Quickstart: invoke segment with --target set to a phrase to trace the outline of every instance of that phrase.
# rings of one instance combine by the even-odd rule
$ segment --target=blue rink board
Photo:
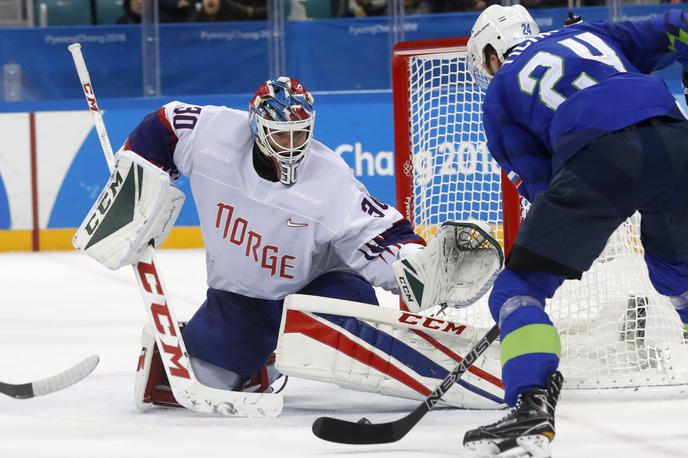
[[[21,68],[21,100],[55,100],[80,97],[80,88],[67,47],[70,43],[80,42],[99,97],[143,97],[142,34],[140,25],[84,26],[31,28],[0,28],[0,43],[9,44],[0,48],[0,62],[17,65]],[[245,22],[161,24],[159,28],[161,94],[232,94],[253,92],[258,82],[270,78],[268,64],[268,22],[258,21]],[[389,89],[391,84],[389,19],[385,17],[285,21],[286,73],[301,80],[313,91],[374,90]],[[478,12],[406,16],[404,20],[404,40],[434,39],[468,35]],[[530,10],[543,32],[561,27],[567,8],[544,8]],[[675,4],[624,6],[623,19],[643,19],[677,5]],[[577,8],[576,12],[589,22],[608,19],[609,10],[606,6]],[[0,77],[0,95],[4,92],[3,81]]]
[[[316,105],[317,117],[315,131],[317,139],[334,149],[341,147],[344,152],[342,156],[352,168],[356,168],[355,145],[360,144],[359,167],[362,171],[358,178],[367,186],[370,192],[385,201],[394,204],[394,178],[391,172],[394,163],[386,160],[382,171],[375,167],[376,158],[390,156],[393,149],[392,103],[390,92],[357,94],[316,94]],[[97,196],[107,179],[108,174],[96,131],[92,130],[80,148],[62,184],[48,223],[49,228],[77,227]],[[105,112],[104,118],[114,150],[118,148],[124,141],[129,133],[145,115],[173,98],[153,100],[132,99],[127,101],[119,99],[101,100],[100,105]],[[174,97],[185,102],[204,105],[211,104],[224,104],[233,108],[246,109],[249,95],[222,97]],[[198,218],[193,204],[187,178],[181,177],[177,183],[188,196],[176,225],[189,226],[198,225]],[[78,109],[83,107],[84,102],[72,107]],[[33,110],[39,108],[37,103],[32,103]],[[48,105],[43,109],[52,109]]]
[[[344,160],[357,172],[357,176],[373,195],[388,203],[395,204],[395,185],[391,155],[394,150],[392,97],[390,92],[348,94],[316,94],[316,109],[318,114],[315,128],[316,138],[335,150],[339,149]],[[92,130],[80,148],[62,184],[48,223],[49,228],[77,227],[107,179],[107,169],[95,130]],[[444,156],[436,153],[441,145],[429,143],[428,152],[433,158],[433,183],[442,185],[446,193],[455,196],[453,202],[469,202],[486,201],[487,194],[498,192],[497,185],[456,185],[440,172],[448,170],[459,170],[456,160],[465,161],[468,152],[460,147],[461,143],[475,138],[448,130],[448,136],[455,147],[454,155]],[[106,124],[114,149],[122,144],[128,134],[143,117],[170,99],[101,100]],[[186,102],[200,104],[225,104],[231,107],[244,109],[248,95],[225,97],[176,97]],[[177,225],[196,226],[198,222],[186,179],[182,178],[178,183],[188,196]],[[491,175],[493,184],[497,182],[495,170],[486,166],[488,160],[480,150],[473,158],[475,168],[473,179],[483,174]],[[6,197],[0,184],[0,228],[11,228]],[[83,109],[84,101],[71,101],[59,104],[61,109]],[[54,104],[30,103],[32,110],[57,110]],[[481,217],[481,212],[497,210],[482,206],[471,210],[470,216]],[[677,81],[670,84],[681,104],[685,106]],[[473,113],[469,118],[475,123],[477,114]],[[436,129],[447,129],[437,122]],[[449,208],[453,213],[459,209]],[[21,111],[28,109],[16,106]],[[457,205],[451,202],[442,205]]]

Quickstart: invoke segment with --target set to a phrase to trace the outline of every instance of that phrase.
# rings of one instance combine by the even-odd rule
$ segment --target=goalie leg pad
[[[395,322],[414,321],[418,315],[347,301],[336,301],[343,304],[341,308],[324,313],[295,309],[289,301],[285,310],[277,351],[278,369],[287,375],[335,383],[346,388],[420,400],[425,399],[442,379],[461,361],[461,354],[470,349],[480,336],[481,332],[469,332],[466,326],[437,319],[428,320],[428,325],[450,331],[434,330],[420,331],[390,324]],[[446,403],[462,408],[492,409],[503,407],[503,386],[499,377],[500,371],[499,350],[491,346],[443,398]],[[364,308],[375,308],[380,320],[348,316],[345,309],[355,313]]]
[[[118,155],[113,174],[74,236],[73,243],[75,248],[86,253],[108,268],[115,270],[125,265],[134,264],[138,261],[147,245],[152,241],[156,247],[161,246],[174,224],[182,207],[184,200],[184,193],[172,185],[168,174],[143,158],[130,151],[124,151]]]

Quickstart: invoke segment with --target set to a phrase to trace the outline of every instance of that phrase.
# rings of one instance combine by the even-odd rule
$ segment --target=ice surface
[[[61,392],[30,400],[0,399],[0,457],[20,458],[39,457],[182,457],[186,458],[241,457],[424,457],[461,456],[459,444],[465,430],[500,418],[502,411],[479,412],[445,409],[431,412],[399,443],[373,446],[350,446],[323,442],[310,433],[312,421],[323,413],[357,421],[362,415],[374,422],[389,421],[404,415],[416,406],[416,402],[345,390],[329,384],[292,379],[285,390],[285,407],[281,417],[274,419],[245,419],[209,417],[179,409],[156,408],[141,414],[133,403],[133,380],[139,349],[139,332],[146,317],[131,269],[110,272],[86,256],[75,253],[0,253],[0,381],[19,383],[53,375],[93,353],[99,353],[102,362],[93,374],[80,383]],[[552,448],[555,457],[688,457],[687,391],[673,390],[670,394],[626,400],[603,400],[581,401],[572,395],[562,401],[558,412],[557,437]],[[205,263],[201,250],[161,251],[157,260],[170,294],[170,302],[180,319],[189,318],[205,296]],[[382,300],[392,303],[395,298],[381,293]]]

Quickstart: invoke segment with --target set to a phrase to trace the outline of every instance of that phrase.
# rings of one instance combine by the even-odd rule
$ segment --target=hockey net
[[[465,38],[401,43],[395,47],[393,62],[397,207],[412,223],[421,236],[428,237],[446,220],[476,219],[490,223],[507,252],[510,248],[521,220],[527,213],[527,203],[517,196],[515,189],[489,154],[482,128],[481,108],[483,93],[472,81],[465,65]],[[611,237],[603,253],[580,281],[566,281],[546,307],[562,338],[561,368],[570,389],[681,385],[688,383],[688,346],[685,341],[682,323],[668,299],[655,292],[649,280],[639,236],[639,216],[635,215],[624,223]],[[487,329],[493,324],[487,305],[487,296],[470,308],[448,311],[454,320]]]

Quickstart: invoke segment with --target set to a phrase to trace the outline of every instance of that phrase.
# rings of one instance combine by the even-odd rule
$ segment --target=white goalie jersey
[[[262,299],[279,299],[299,290],[321,274],[338,268],[356,271],[373,284],[394,291],[396,286],[391,266],[404,242],[422,243],[422,239],[415,235],[397,210],[371,197],[343,160],[321,143],[313,141],[299,171],[299,180],[290,187],[261,178],[254,168],[252,156],[253,138],[249,129],[246,112],[215,106],[198,107],[172,102],[164,107],[164,116],[178,139],[174,153],[174,163],[181,173],[189,177],[207,252],[208,283],[210,287]],[[409,229],[394,230],[395,223],[405,224]]]

